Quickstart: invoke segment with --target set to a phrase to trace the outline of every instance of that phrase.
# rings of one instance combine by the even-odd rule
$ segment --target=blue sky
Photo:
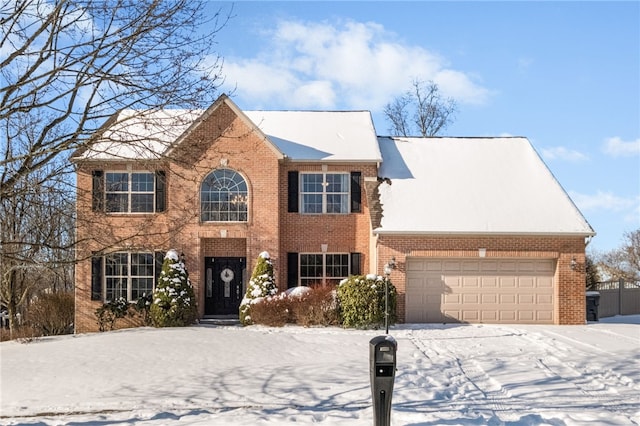
[[[444,95],[455,98],[459,108],[454,123],[441,134],[448,136],[526,136],[598,234],[589,245],[590,250],[605,251],[621,246],[623,233],[640,228],[640,2],[257,2],[234,2],[233,17],[218,35],[216,50],[224,60],[225,92],[235,87],[232,99],[243,109],[371,110],[378,135],[388,135],[389,126],[381,112],[386,103],[409,88],[413,78],[436,81]],[[227,11],[232,3],[209,2],[211,14],[222,6]]]

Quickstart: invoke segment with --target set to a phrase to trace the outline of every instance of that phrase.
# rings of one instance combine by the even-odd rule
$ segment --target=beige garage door
[[[554,307],[553,287],[555,268],[555,260],[475,259],[441,259],[407,258],[406,302],[406,322],[428,323],[439,322],[502,323],[539,323],[552,324],[554,320]]]

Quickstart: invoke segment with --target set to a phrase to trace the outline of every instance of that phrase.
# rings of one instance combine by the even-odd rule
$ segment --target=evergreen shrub
[[[385,318],[385,277],[370,274],[368,275],[361,275],[351,276],[340,283],[337,289],[341,321],[344,327],[357,328],[377,328],[384,324]],[[390,281],[388,284],[389,292],[389,324],[395,323],[396,315],[397,291]]]
[[[264,298],[277,295],[278,290],[275,282],[273,265],[268,252],[264,251],[258,257],[257,262],[248,285],[239,309],[239,318],[242,325],[250,325],[254,323],[252,316],[253,305],[263,302]]]
[[[152,324],[156,327],[167,327],[186,326],[194,323],[197,318],[197,309],[195,296],[193,288],[188,276],[184,263],[180,261],[178,254],[175,250],[169,250],[165,256],[160,276],[152,297],[152,301],[149,311],[149,317]]]

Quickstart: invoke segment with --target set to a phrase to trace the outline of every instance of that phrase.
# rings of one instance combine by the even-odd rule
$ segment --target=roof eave
[[[400,236],[423,236],[432,235],[441,236],[452,235],[461,236],[465,235],[474,236],[513,236],[517,237],[526,236],[537,236],[560,237],[592,237],[596,235],[596,231],[552,232],[525,232],[503,231],[486,232],[480,231],[420,231],[398,230],[386,230],[378,228],[373,230],[373,234],[377,235]]]

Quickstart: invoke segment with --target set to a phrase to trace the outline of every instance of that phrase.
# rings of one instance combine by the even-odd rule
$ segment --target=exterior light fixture
[[[571,270],[576,270],[578,265],[576,260],[575,257],[571,259],[570,266]]]

